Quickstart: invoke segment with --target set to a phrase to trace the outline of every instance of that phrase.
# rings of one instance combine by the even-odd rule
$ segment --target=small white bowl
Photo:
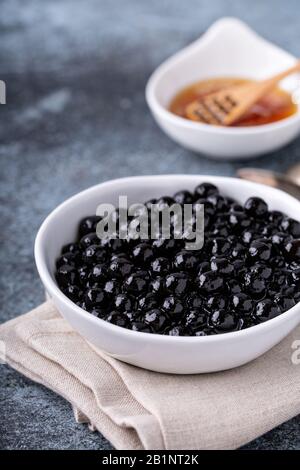
[[[271,210],[280,210],[299,221],[300,215],[300,202],[287,194],[272,188],[233,178],[194,175],[165,175],[163,176],[145,176],[117,179],[95,186],[72,197],[55,209],[44,221],[37,235],[35,245],[35,258],[38,271],[47,292],[61,314],[72,326],[79,333],[91,343],[108,354],[122,361],[144,368],[160,372],[187,374],[210,372],[233,368],[249,362],[267,351],[285,337],[300,321],[300,303],[281,315],[269,321],[238,332],[202,337],[175,337],[131,331],[114,325],[93,316],[77,306],[60,291],[54,278],[55,262],[59,256],[63,245],[75,239],[79,221],[83,217],[94,214],[99,203],[108,203],[117,204],[119,195],[127,195],[129,204],[142,201],[165,194],[172,194],[178,190],[192,188],[204,181],[209,181],[217,185],[223,193],[234,198],[243,203],[249,197],[253,195],[263,197],[267,202]]]
[[[300,131],[300,109],[292,116],[277,122],[260,126],[226,128],[208,125],[188,120],[175,115],[168,110],[171,99],[183,88],[197,81],[217,77],[238,77],[252,79],[263,79],[289,67],[297,61],[295,57],[259,36],[245,24],[239,20],[232,18],[224,18],[213,24],[206,33],[196,41],[167,60],[155,70],[148,82],[146,88],[146,99],[156,121],[168,136],[186,148],[220,159],[241,159],[252,157],[276,150],[288,143],[296,137]],[[286,91],[293,92],[299,88],[299,80],[298,75],[292,75],[280,84]]]

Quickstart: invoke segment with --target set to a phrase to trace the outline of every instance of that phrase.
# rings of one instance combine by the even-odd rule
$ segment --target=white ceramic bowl
[[[213,24],[206,33],[193,43],[173,56],[156,69],[148,81],[146,88],[146,99],[156,121],[167,135],[186,148],[220,159],[239,159],[252,157],[279,149],[297,136],[300,130],[300,109],[295,115],[277,122],[261,126],[227,128],[208,125],[190,121],[175,115],[168,110],[169,103],[179,90],[194,82],[215,77],[242,77],[252,79],[264,79],[294,64],[297,59],[290,54],[260,37],[245,24],[239,20],[231,18],[224,18]],[[294,75],[281,82],[281,86],[288,91],[293,92],[299,89],[299,75]]]
[[[128,363],[144,368],[161,372],[184,374],[218,371],[239,366],[252,360],[268,350],[284,338],[300,321],[300,304],[279,316],[262,324],[237,332],[204,337],[175,337],[131,331],[111,324],[89,314],[69,300],[59,289],[54,278],[55,262],[63,245],[75,239],[79,220],[84,217],[96,213],[96,208],[101,202],[117,204],[119,195],[127,195],[129,203],[140,202],[166,194],[172,194],[180,189],[194,187],[204,181],[209,181],[217,185],[223,193],[243,202],[252,195],[261,196],[267,201],[271,209],[281,210],[299,221],[300,215],[300,202],[283,192],[261,185],[233,178],[223,177],[179,175],[166,175],[162,176],[144,176],[119,179],[100,184],[80,193],[64,202],[47,217],[37,234],[35,246],[35,257],[38,271],[47,292],[62,315],[81,335],[98,348],[103,350],[112,356]]]

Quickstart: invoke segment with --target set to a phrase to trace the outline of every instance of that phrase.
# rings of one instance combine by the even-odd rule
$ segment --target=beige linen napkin
[[[61,318],[50,300],[29,313],[0,326],[0,340],[4,342],[6,351],[6,361],[14,368],[33,380],[43,384],[65,398],[72,404],[77,421],[88,423],[92,429],[98,429],[117,449],[235,449],[294,416],[300,412],[300,366],[292,363],[293,342],[300,339],[300,327],[280,344],[258,359],[242,367],[228,371],[210,374],[183,376],[155,373],[128,365],[96,351]]]

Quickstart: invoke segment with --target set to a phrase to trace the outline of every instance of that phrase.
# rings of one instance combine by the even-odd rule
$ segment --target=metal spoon
[[[268,185],[282,190],[290,194],[300,200],[300,164],[296,164],[289,168],[285,174],[273,172],[274,171],[255,168],[242,168],[237,171],[237,176],[243,179]]]
[[[300,163],[298,163],[296,164],[291,166],[285,173],[286,176],[295,183],[300,186]]]

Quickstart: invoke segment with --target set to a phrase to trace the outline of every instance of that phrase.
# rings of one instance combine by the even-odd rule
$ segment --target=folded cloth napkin
[[[299,327],[280,344],[258,359],[242,367],[219,373],[183,376],[156,373],[125,364],[93,349],[60,315],[49,300],[29,313],[8,322],[0,326],[0,340],[4,342],[6,363],[31,379],[44,385],[62,396],[72,404],[77,421],[88,423],[92,429],[97,429],[118,449],[234,449],[248,442],[294,416],[300,412],[300,366],[292,362],[293,342],[300,339]]]

